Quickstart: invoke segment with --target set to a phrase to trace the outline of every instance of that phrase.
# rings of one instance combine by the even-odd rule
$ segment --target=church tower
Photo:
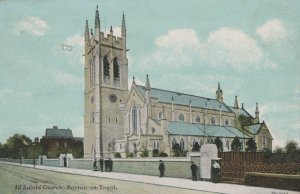
[[[104,32],[101,32],[99,11],[97,6],[95,17],[95,21],[94,34],[92,29],[89,31],[88,21],[86,21],[85,28],[85,47],[84,54],[85,58],[84,71],[85,82],[84,97],[85,104],[84,107],[84,157],[89,158],[110,157],[112,152],[114,139],[119,139],[123,137],[124,117],[120,110],[120,104],[126,102],[128,93],[128,62],[126,54],[126,34],[125,17],[123,12],[121,28],[121,37],[116,37],[113,33],[113,27],[110,28],[110,33],[106,35]]]

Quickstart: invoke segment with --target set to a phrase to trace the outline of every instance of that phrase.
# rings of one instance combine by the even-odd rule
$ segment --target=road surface
[[[211,192],[199,191],[187,189],[165,186],[127,181],[118,180],[106,178],[84,176],[82,175],[68,174],[37,169],[20,166],[4,164],[0,163],[0,194],[21,193],[35,194],[58,193],[81,193],[79,194],[92,193],[109,194],[113,193],[128,194],[189,194],[213,193]]]

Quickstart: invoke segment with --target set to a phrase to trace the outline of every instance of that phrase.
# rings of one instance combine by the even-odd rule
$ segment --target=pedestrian
[[[212,182],[215,183],[219,182],[220,174],[220,166],[218,162],[214,160],[212,166]]]
[[[99,159],[99,163],[101,172],[103,172],[103,165],[104,161],[102,157]]]
[[[159,167],[160,168],[158,168],[160,172],[160,176],[158,177],[163,177],[164,176],[165,166],[162,160],[158,161],[160,162]]]
[[[109,171],[108,170],[108,164],[109,166],[107,158],[105,158],[104,163],[105,168],[105,172]]]
[[[113,166],[113,162],[111,158],[110,157],[108,161],[109,167],[109,172],[112,172]]]
[[[98,160],[94,159],[93,166],[93,170],[96,171],[97,169],[97,161]]]
[[[190,166],[192,173],[192,179],[193,181],[197,181],[197,168],[198,168],[196,164],[194,164],[193,160],[191,163],[191,168]]]

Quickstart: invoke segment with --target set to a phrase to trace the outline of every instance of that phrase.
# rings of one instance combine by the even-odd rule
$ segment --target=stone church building
[[[150,80],[147,74],[144,86],[136,85],[134,78],[130,90],[128,86],[128,64],[126,42],[126,33],[125,18],[123,13],[121,29],[121,37],[116,37],[111,27],[108,35],[100,31],[100,21],[99,12],[97,7],[95,18],[95,25],[94,30],[89,28],[87,20],[85,28],[85,59],[84,72],[85,82],[84,99],[85,103],[84,120],[84,158],[113,157],[117,152],[123,157],[130,155],[139,157],[141,153],[146,151],[151,155],[155,149],[172,157],[172,149],[175,144],[179,145],[181,149],[190,152],[196,143],[200,145],[213,142],[218,136],[223,143],[223,151],[231,151],[231,143],[236,136],[240,139],[242,150],[245,150],[246,142],[252,137],[257,144],[257,150],[271,149],[273,139],[265,122],[260,122],[258,104],[256,104],[255,117],[248,113],[244,107],[239,105],[237,97],[235,97],[233,106],[227,105],[223,100],[223,92],[219,82],[215,98],[209,98],[151,87]]]

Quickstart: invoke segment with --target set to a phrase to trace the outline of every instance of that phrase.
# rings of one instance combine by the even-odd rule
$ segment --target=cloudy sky
[[[135,76],[138,83],[143,84],[147,73],[149,74],[152,87],[174,90],[201,96],[214,98],[218,82],[221,82],[225,101],[229,105],[233,105],[235,94],[250,113],[254,114],[255,102],[259,103],[261,114],[261,120],[265,120],[275,140],[275,145],[281,145],[289,139],[300,141],[300,14],[300,1],[260,1],[203,1],[139,1],[135,0],[123,1],[70,1],[31,0],[26,1],[16,0],[1,0],[0,6],[0,142],[5,143],[6,139],[15,133],[21,133],[33,137],[45,135],[45,128],[57,125],[62,128],[72,128],[74,136],[83,136],[83,39],[85,20],[89,20],[90,27],[94,27],[94,17],[97,4],[99,7],[102,31],[107,31],[112,24],[115,34],[120,34],[121,17],[124,10],[126,18],[129,67],[129,77]],[[73,48],[61,46],[65,44]]]

